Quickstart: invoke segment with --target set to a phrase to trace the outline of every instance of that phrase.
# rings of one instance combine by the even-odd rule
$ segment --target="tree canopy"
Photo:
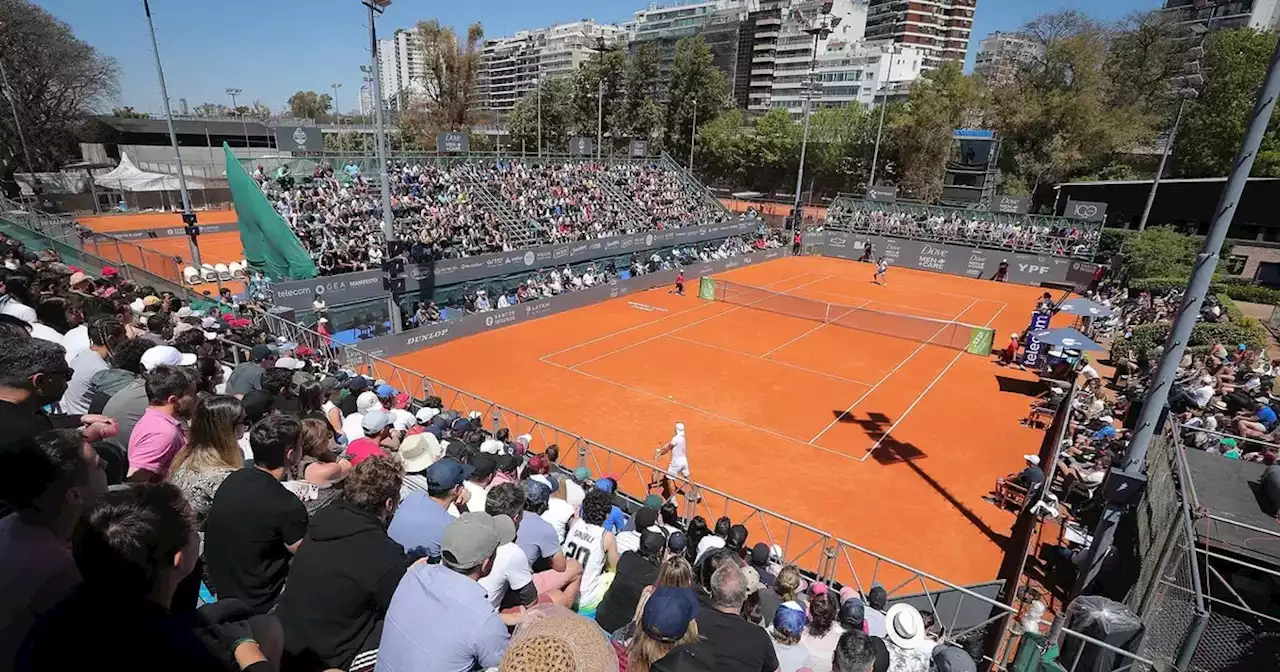
[[[332,107],[332,98],[330,94],[321,94],[314,91],[298,91],[287,100],[291,116],[296,118],[323,119],[327,118]]]
[[[0,61],[6,74],[2,92],[7,108],[11,103],[21,124],[20,129],[9,109],[0,114],[0,187],[7,195],[16,196],[17,188],[14,178],[19,169],[28,169],[23,144],[30,155],[31,168],[37,171],[55,169],[65,161],[76,157],[75,130],[82,120],[100,110],[116,96],[119,72],[116,63],[73,35],[69,27],[27,0],[0,0]]]

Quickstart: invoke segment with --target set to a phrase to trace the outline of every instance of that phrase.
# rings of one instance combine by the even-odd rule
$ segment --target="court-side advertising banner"
[[[134,240],[148,238],[163,238],[186,237],[184,226],[175,227],[123,231],[106,234],[95,234],[95,238],[101,241],[107,241],[112,237],[124,240]],[[238,223],[214,223],[212,224],[200,224],[200,233],[205,234],[239,231]]]
[[[750,220],[624,235],[574,243],[542,246],[521,250],[453,259],[443,259],[431,264],[409,265],[406,269],[406,291],[413,292],[425,287],[436,287],[503,276],[528,271],[626,254],[721,239],[733,236],[753,233],[758,229],[759,221]],[[380,285],[381,271],[368,271],[334,276],[323,276],[307,280],[278,283],[273,287],[275,304],[300,309],[309,308],[316,294],[323,294],[327,304],[332,307],[366,300],[387,295]]]
[[[520,304],[507,308],[471,315],[409,331],[356,342],[355,347],[365,353],[383,358],[407,353],[492,329],[520,323],[644,291],[650,288],[673,285],[678,271],[670,270],[652,273],[579,291]],[[684,270],[688,279],[725,271],[787,256],[789,252],[781,248],[765,252],[688,265]]]
[[[860,259],[866,246],[872,245],[872,258],[883,256],[890,265],[923,270],[928,270],[988,280],[993,277],[1000,262],[1007,259],[1009,263],[1007,281],[1030,285],[1038,285],[1043,282],[1066,283],[1073,263],[1083,263],[1068,258],[968,247],[951,244],[911,240],[874,235],[828,231],[825,235],[824,255],[855,260]]]
[[[1022,358],[1022,365],[1034,369],[1038,369],[1042,366],[1045,347],[1035,336],[1028,336]],[[1025,333],[1030,334],[1050,327],[1052,314],[1047,312],[1033,312],[1028,327]]]

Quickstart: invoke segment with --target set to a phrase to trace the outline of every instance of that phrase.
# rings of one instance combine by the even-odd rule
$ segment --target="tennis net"
[[[699,292],[700,298],[826,323],[853,329],[961,350],[985,356],[991,354],[994,341],[994,329],[948,320],[942,320],[857,306],[844,305],[714,278],[703,277]]]

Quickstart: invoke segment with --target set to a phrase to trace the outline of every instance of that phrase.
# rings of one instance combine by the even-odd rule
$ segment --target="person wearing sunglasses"
[[[115,421],[103,415],[67,415],[50,413],[49,409],[62,399],[73,376],[73,369],[65,362],[65,351],[62,346],[44,339],[12,339],[0,349],[0,435],[10,440],[32,437],[42,432],[62,428],[80,428],[86,439],[92,442],[115,435],[117,430]]]

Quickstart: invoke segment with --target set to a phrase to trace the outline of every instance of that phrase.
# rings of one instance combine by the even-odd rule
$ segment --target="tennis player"
[[[674,293],[683,297],[685,294],[684,289],[685,277],[683,268],[679,268],[675,282],[675,287],[668,293]]]
[[[685,434],[685,427],[683,423],[677,422],[675,426],[675,433],[667,443],[655,451],[655,461],[659,460],[666,454],[671,453],[670,462],[665,473],[649,485],[650,490],[661,485],[663,501],[671,499],[673,491],[671,482],[673,478],[692,483],[687,453],[687,444]],[[683,490],[675,487],[674,492],[683,494]]]
[[[876,263],[876,270],[873,279],[874,284],[887,285],[887,263],[883,257],[879,257]]]

